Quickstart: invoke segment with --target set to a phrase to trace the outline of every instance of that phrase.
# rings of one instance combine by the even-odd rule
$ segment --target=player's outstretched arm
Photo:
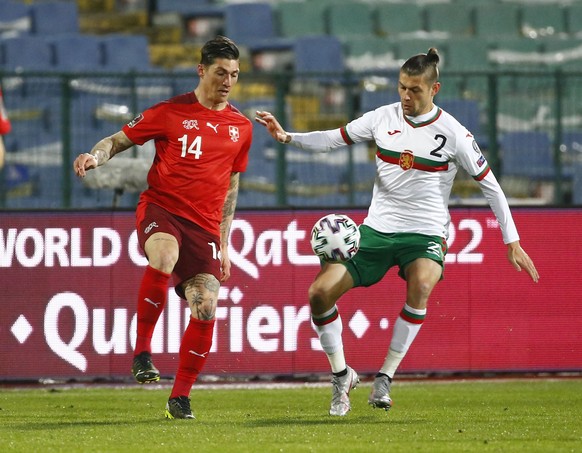
[[[508,248],[508,258],[516,270],[520,271],[524,268],[528,274],[529,274],[533,281],[537,283],[539,279],[539,275],[537,270],[533,262],[526,252],[521,248],[519,241],[516,241],[511,243],[507,244]]]
[[[83,153],[77,156],[73,164],[73,168],[76,175],[80,177],[85,177],[87,171],[104,164],[116,154],[121,152],[135,145],[126,135],[122,130],[113,135],[100,140],[92,149],[89,153]]]
[[[278,142],[283,143],[290,143],[291,137],[282,127],[278,121],[272,113],[265,111],[256,111],[255,121],[262,125],[266,127],[268,131]]]

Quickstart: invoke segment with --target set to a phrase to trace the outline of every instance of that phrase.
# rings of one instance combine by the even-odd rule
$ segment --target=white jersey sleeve
[[[377,122],[378,115],[373,111],[365,114],[359,118],[353,120],[345,126],[338,129],[323,131],[316,131],[305,133],[290,133],[291,139],[290,144],[301,149],[319,152],[328,152],[336,148],[360,142],[374,140],[374,126]]]
[[[491,170],[474,137],[467,130],[464,135],[459,135],[457,139],[457,154],[456,159],[460,164],[478,183],[493,212],[496,217],[502,233],[503,240],[505,244],[519,240],[519,236],[504,193],[499,183]]]
[[[479,182],[482,191],[496,217],[501,229],[503,240],[505,244],[511,243],[519,240],[518,232],[509,208],[508,202],[495,176],[491,171]]]
[[[305,133],[290,133],[291,139],[290,144],[298,148],[310,151],[319,152],[328,152],[336,148],[346,145],[339,128],[334,130],[320,131],[316,131]]]

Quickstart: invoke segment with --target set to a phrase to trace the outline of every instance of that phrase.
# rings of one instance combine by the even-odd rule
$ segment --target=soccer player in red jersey
[[[4,106],[2,92],[0,88],[0,170],[3,168],[5,159],[5,147],[2,136],[8,134],[11,129],[11,123],[7,115]]]
[[[149,261],[138,292],[137,319],[137,337],[132,372],[138,383],[157,382],[161,376],[151,360],[151,340],[156,323],[167,301],[167,287],[172,276],[177,294],[186,300],[191,310],[191,318],[181,341],[178,370],[165,412],[166,418],[194,418],[190,406],[190,391],[208,356],[211,347],[220,282],[226,281],[230,275],[231,266],[228,255],[228,238],[235,210],[239,185],[239,173],[246,170],[252,137],[252,122],[228,102],[231,91],[237,83],[239,74],[239,51],[234,41],[220,36],[207,42],[201,50],[201,61],[197,68],[199,83],[195,90],[159,103],[146,110],[116,133],[99,141],[89,153],[80,154],[74,161],[74,172],[83,178],[87,171],[104,164],[115,155],[133,146],[154,140],[156,153],[147,177],[148,187],[141,195],[136,212],[138,239]]]

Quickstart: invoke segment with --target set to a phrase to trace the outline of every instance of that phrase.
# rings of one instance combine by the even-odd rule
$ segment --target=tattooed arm
[[[223,212],[222,221],[220,227],[221,239],[221,243],[220,247],[221,251],[221,264],[222,270],[221,281],[224,282],[230,277],[230,272],[231,266],[228,254],[228,242],[232,221],[234,217],[238,195],[240,174],[237,171],[231,174],[230,184],[223,208]]]
[[[75,173],[80,177],[84,177],[87,170],[93,169],[105,163],[115,155],[133,146],[134,144],[126,135],[122,130],[116,133],[99,141],[92,149],[90,153],[84,153],[79,155],[75,160],[73,165]]]

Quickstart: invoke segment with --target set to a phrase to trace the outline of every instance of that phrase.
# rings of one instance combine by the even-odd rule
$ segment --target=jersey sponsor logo
[[[229,126],[229,135],[232,141],[234,142],[238,142],[240,135],[238,127],[234,126]]]
[[[412,151],[410,150],[405,150],[401,153],[399,161],[399,166],[404,170],[408,170],[412,168],[414,163],[414,155]]]
[[[194,129],[199,130],[198,121],[196,120],[184,120],[182,123],[183,127],[188,130]]]
[[[484,156],[482,154],[476,163],[480,167],[481,167],[485,164],[486,160]]]
[[[209,122],[207,122],[206,125],[207,126],[213,129],[215,133],[218,133],[217,129],[219,125],[220,124],[213,125]]]
[[[144,119],[143,114],[140,113],[140,114],[133,119],[133,120],[128,123],[128,127],[131,128],[132,128],[136,125],[142,120]]]
[[[402,132],[399,130],[394,130],[386,132],[391,136]]]

